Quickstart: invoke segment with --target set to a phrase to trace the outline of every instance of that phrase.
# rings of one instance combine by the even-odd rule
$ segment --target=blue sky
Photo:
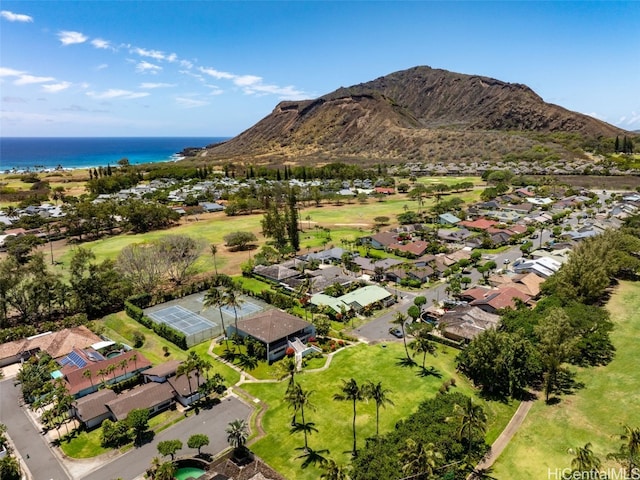
[[[0,60],[1,136],[235,136],[268,115],[280,101],[319,97],[340,87],[368,81],[390,73],[420,65],[526,84],[548,102],[591,115],[629,130],[640,129],[640,2],[545,2],[315,1],[279,2],[149,1],[2,1],[0,8]]]

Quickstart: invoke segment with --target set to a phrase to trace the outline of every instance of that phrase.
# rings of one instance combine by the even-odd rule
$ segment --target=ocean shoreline
[[[121,159],[128,159],[130,165],[135,166],[157,163],[175,162],[186,158],[181,154],[190,148],[200,148],[226,141],[228,137],[0,137],[0,173],[19,174],[32,172],[43,173],[51,173],[69,171],[77,169],[91,169],[110,166],[115,167]]]

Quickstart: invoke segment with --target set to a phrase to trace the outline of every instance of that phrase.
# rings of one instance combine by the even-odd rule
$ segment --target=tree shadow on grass
[[[418,364],[411,358],[404,356],[406,357],[401,357],[397,359],[396,365],[404,367],[408,367],[412,368]]]
[[[443,374],[439,371],[433,366],[428,366],[430,367],[420,367],[419,371],[416,374],[417,376],[424,377],[422,378],[432,376],[436,378],[442,378]]]
[[[556,388],[554,389],[554,393],[562,394],[567,395],[571,395],[575,394],[579,390],[585,388],[585,383],[576,381],[576,372],[573,372],[567,369],[562,369],[557,373],[556,382]]]
[[[310,448],[300,447],[295,449],[299,450],[303,453],[296,458],[305,458],[300,468],[305,469],[311,465],[315,466],[318,464],[322,465],[327,462],[327,458],[323,455],[329,453],[329,449],[314,450]]]

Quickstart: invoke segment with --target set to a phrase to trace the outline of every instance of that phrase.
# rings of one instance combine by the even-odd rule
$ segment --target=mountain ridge
[[[509,152],[527,151],[537,143],[529,134],[573,134],[585,137],[615,136],[628,132],[597,119],[546,102],[529,87],[519,83],[510,83],[479,75],[470,75],[422,66],[400,71],[349,87],[341,87],[316,99],[280,102],[269,115],[229,141],[210,147],[202,154],[212,160],[234,158],[255,163],[354,161],[408,161],[434,157],[440,161],[451,161],[472,156],[497,159]],[[549,150],[559,155],[578,155],[552,142],[547,142]]]

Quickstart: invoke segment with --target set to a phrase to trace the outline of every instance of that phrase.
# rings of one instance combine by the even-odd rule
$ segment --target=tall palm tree
[[[218,249],[217,245],[212,243],[211,245],[210,243],[210,249],[213,259],[214,263],[214,267],[216,276],[218,275],[216,259],[216,255],[218,251]]]
[[[93,375],[90,369],[86,369],[82,374],[83,377],[86,378],[90,379],[90,381],[92,389],[92,391],[94,387],[93,380]]]
[[[187,378],[188,382],[190,397],[193,395],[193,391],[191,381],[191,372],[198,369],[198,360],[197,356],[194,352],[190,352],[186,360],[181,363],[178,367],[176,371],[176,376],[177,378],[184,375]]]
[[[106,368],[102,368],[97,371],[97,373],[101,378],[101,380],[104,387],[106,384],[105,378],[107,374],[108,373]]]
[[[388,396],[392,391],[383,387],[381,382],[376,383],[370,382],[365,386],[367,391],[366,396],[374,400],[376,405],[376,437],[380,436],[379,435],[379,411],[380,407],[386,407],[387,404],[393,406],[394,402]]]
[[[225,305],[233,308],[235,321],[235,333],[238,334],[238,322],[237,307],[241,306],[243,302],[239,297],[238,293],[234,285],[225,289]]]
[[[296,382],[288,395],[290,404],[294,409],[295,411],[300,410],[301,416],[301,422],[294,422],[291,432],[303,431],[304,435],[304,446],[305,450],[308,450],[308,435],[313,431],[318,431],[314,423],[305,421],[305,406],[308,409],[315,410],[315,406],[311,403],[310,398],[314,392],[311,390],[305,390]]]
[[[246,421],[243,419],[236,419],[228,424],[228,426],[225,430],[227,434],[227,440],[230,446],[237,450],[242,449],[245,445],[248,439],[248,427]]]
[[[205,295],[203,305],[205,308],[210,307],[217,307],[219,310],[222,328],[222,333],[225,339],[227,349],[229,349],[228,338],[226,334],[226,330],[223,315],[222,308],[226,303],[226,299],[224,294],[219,291],[217,287],[211,287]]]
[[[584,445],[584,447],[578,447],[574,449],[569,449],[569,453],[574,455],[571,464],[574,471],[579,472],[598,472],[601,465],[601,461],[595,454],[592,449],[592,444],[589,442]]]
[[[355,379],[352,378],[348,381],[342,380],[343,385],[342,385],[340,393],[334,394],[333,399],[337,401],[351,401],[353,405],[353,418],[352,422],[353,438],[353,446],[352,455],[357,456],[356,418],[357,413],[356,410],[356,405],[357,401],[361,401],[366,398],[365,389],[360,387]]]
[[[403,336],[404,347],[407,359],[412,360],[409,354],[407,346],[405,328],[405,324],[407,320],[407,316],[401,312],[397,312],[396,316],[392,322],[392,324],[400,326]]]
[[[439,462],[443,457],[441,453],[436,450],[433,443],[427,443],[417,442],[411,438],[407,438],[404,445],[400,450],[399,454],[402,465],[402,470],[406,475],[415,476],[419,475],[427,478],[432,475],[436,469]]]
[[[108,375],[109,374],[113,374],[113,382],[115,385],[116,381],[116,371],[117,369],[115,363],[111,363],[113,364],[108,365],[106,369]]]
[[[422,370],[425,371],[426,355],[427,353],[434,354],[436,350],[435,346],[428,336],[430,332],[430,327],[425,326],[417,330],[414,334],[415,339],[408,346],[413,349],[416,353],[423,353]]]
[[[134,364],[134,370],[137,371],[137,363],[138,357],[137,353],[133,353],[130,358],[130,362],[131,360]]]
[[[124,372],[124,376],[126,377],[128,364],[128,359],[124,358],[126,359],[122,359],[118,364],[118,367],[122,368]]]
[[[294,357],[286,356],[280,361],[276,365],[276,373],[278,380],[282,380],[287,377],[289,378],[287,388],[287,392],[294,386],[295,380],[295,375],[297,372],[297,363]]]
[[[460,440],[466,439],[468,452],[471,450],[473,435],[484,435],[486,428],[487,418],[481,405],[473,403],[471,397],[468,397],[463,405],[455,404],[453,411],[454,415],[453,419],[458,423],[458,435]]]

